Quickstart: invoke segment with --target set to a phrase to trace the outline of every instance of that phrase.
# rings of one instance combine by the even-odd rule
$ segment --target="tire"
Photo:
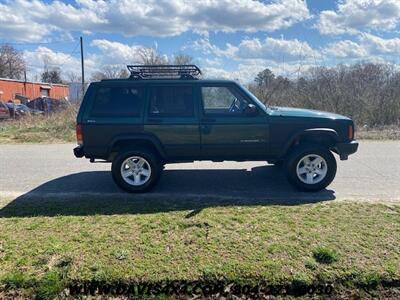
[[[152,152],[145,149],[136,149],[132,150],[128,150],[120,153],[113,161],[111,170],[113,179],[118,186],[127,192],[138,193],[149,191],[157,182],[161,174],[162,170],[160,162],[157,160],[157,156]]]
[[[285,169],[288,181],[300,191],[312,192],[319,191],[327,187],[333,180],[336,174],[337,166],[335,158],[331,152],[326,148],[322,146],[313,144],[304,144],[295,148],[289,156],[286,162]]]

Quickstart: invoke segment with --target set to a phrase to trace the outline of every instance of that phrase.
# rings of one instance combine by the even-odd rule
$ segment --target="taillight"
[[[349,125],[348,130],[348,137],[350,141],[354,139],[354,127],[353,125]]]
[[[77,144],[79,145],[83,145],[83,137],[82,128],[81,124],[77,124],[76,127],[76,132]]]

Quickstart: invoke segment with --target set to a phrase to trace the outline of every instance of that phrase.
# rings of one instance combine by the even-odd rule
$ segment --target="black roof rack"
[[[136,79],[134,80],[143,79],[198,79],[202,73],[200,69],[195,65],[128,65],[127,67],[131,74],[129,79]]]

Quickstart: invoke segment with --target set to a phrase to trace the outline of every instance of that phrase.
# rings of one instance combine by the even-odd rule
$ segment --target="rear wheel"
[[[157,158],[154,154],[143,149],[124,151],[115,158],[112,164],[112,176],[117,185],[128,192],[144,192],[150,190],[158,181],[161,171],[161,166],[157,160]]]
[[[336,174],[337,164],[336,166],[336,161],[332,153],[328,149],[318,145],[308,144],[306,145],[301,145],[292,152],[286,163],[286,171],[288,179],[296,188],[302,191],[318,191],[323,189],[329,185],[333,180]]]

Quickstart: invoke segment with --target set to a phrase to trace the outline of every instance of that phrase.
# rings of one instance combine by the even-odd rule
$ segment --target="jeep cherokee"
[[[337,167],[333,151],[343,160],[357,151],[358,144],[354,139],[354,125],[352,119],[336,114],[312,110],[280,107],[271,107],[262,103],[245,88],[234,81],[222,80],[207,80],[199,79],[201,72],[195,65],[170,66],[127,66],[131,73],[130,78],[106,80],[91,83],[86,92],[77,117],[76,129],[78,145],[74,150],[75,157],[86,157],[92,162],[98,159],[112,163],[112,176],[118,186],[129,192],[143,192],[153,187],[158,180],[165,164],[198,160],[222,161],[226,160],[243,161],[263,161],[282,166],[289,181],[301,191],[317,191],[323,189],[331,183],[335,176]]]

